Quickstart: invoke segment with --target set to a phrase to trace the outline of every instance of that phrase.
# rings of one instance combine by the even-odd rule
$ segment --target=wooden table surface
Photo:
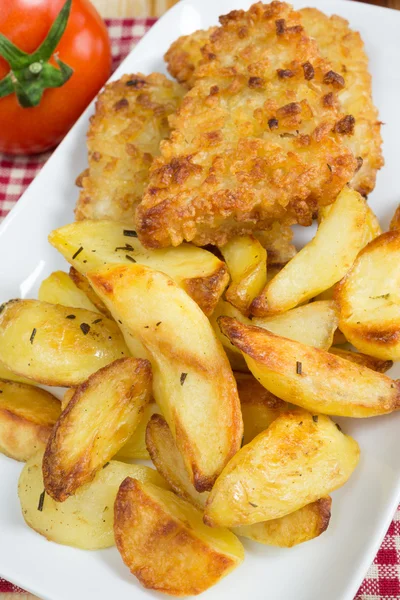
[[[178,1],[176,0],[92,0],[93,3],[104,17],[140,17],[159,16],[165,12],[165,11]],[[369,3],[390,8],[400,9],[400,0],[367,0]],[[310,0],[310,5],[313,2]],[[269,0],[263,0],[266,2]]]

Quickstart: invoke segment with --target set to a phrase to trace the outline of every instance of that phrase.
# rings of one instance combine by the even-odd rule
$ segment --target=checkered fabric
[[[357,594],[355,600],[400,600],[400,506],[382,544],[382,545]],[[46,153],[32,157],[8,157],[0,155],[0,220],[7,214],[44,164],[51,153]],[[155,19],[114,19],[106,21],[112,43],[113,69],[117,67],[121,61],[154,23]],[[30,600],[34,598],[24,593],[21,589],[5,581],[0,578],[0,600],[11,598],[9,594],[18,594],[14,600]]]

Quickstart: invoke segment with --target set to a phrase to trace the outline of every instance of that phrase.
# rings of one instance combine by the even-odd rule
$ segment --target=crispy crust
[[[336,123],[345,116],[338,99],[334,106],[325,107],[321,99],[330,92],[337,96],[337,88],[332,82],[324,83],[324,76],[332,70],[330,64],[320,57],[316,43],[308,37],[300,24],[300,16],[285,3],[273,2],[269,5],[255,4],[247,11],[234,11],[222,18],[222,26],[215,30],[203,51],[204,63],[196,71],[196,83],[185,97],[176,115],[170,118],[172,136],[161,144],[161,156],[155,160],[150,170],[150,182],[137,211],[137,224],[140,240],[149,247],[162,247],[180,244],[184,239],[200,245],[211,243],[222,245],[233,235],[266,228],[275,220],[309,225],[319,205],[332,203],[343,186],[352,178],[358,163],[345,145],[344,136],[333,131]],[[315,76],[312,81],[305,79],[302,66],[306,61],[313,65]],[[279,78],[277,69],[290,67],[294,74],[291,78]],[[271,129],[271,119],[278,121],[278,126]]]
[[[203,58],[202,51],[203,46],[208,42],[211,35],[217,28],[213,26],[207,30],[199,30],[187,36],[182,36],[174,41],[164,56],[165,61],[169,72],[178,82],[185,84],[190,88],[194,86],[195,78],[194,73],[196,69],[201,63]]]
[[[343,93],[339,92],[338,96],[346,114],[353,117],[352,123],[347,119],[344,124],[354,129],[353,135],[346,137],[346,143],[358,160],[360,167],[351,181],[351,185],[364,196],[368,195],[375,187],[376,176],[377,172],[384,164],[381,148],[382,142],[380,131],[381,123],[378,119],[378,112],[373,103],[372,96],[371,76],[368,70],[368,58],[365,52],[363,41],[359,33],[350,29],[349,24],[345,19],[336,15],[329,17],[317,9],[311,8],[299,10],[302,22],[308,34],[315,38],[322,54],[331,62],[333,69],[345,79],[346,86]]]
[[[384,373],[390,369],[393,365],[393,360],[385,360],[373,357],[363,353],[356,352],[345,350],[339,348],[331,347],[329,352],[338,356],[345,359],[360,365],[365,366],[371,369],[380,373]]]
[[[75,211],[76,219],[102,219],[106,218],[132,223],[136,206],[140,200],[148,178],[148,172],[154,156],[158,154],[160,141],[169,135],[168,116],[175,111],[183,94],[183,89],[177,84],[157,73],[146,76],[140,74],[124,75],[120,80],[107,84],[97,99],[95,113],[91,119],[87,137],[89,160],[89,168],[78,177],[77,185],[82,187]]]
[[[212,543],[207,543],[198,535],[193,523],[188,521],[184,511],[181,519],[170,512],[166,503],[148,493],[148,487],[128,477],[121,484],[114,506],[114,530],[116,544],[124,562],[144,587],[175,596],[187,596],[199,594],[215,583],[239,564],[241,558],[219,551]],[[184,501],[171,498],[178,506]],[[169,492],[164,492],[166,498],[173,495]],[[196,510],[190,506],[190,511]]]
[[[51,433],[43,458],[43,479],[46,492],[56,501],[63,502],[84,484],[93,479],[97,471],[122,447],[132,434],[138,422],[144,406],[150,401],[152,376],[150,362],[143,359],[123,358],[115,361],[90,376],[88,380],[76,388],[74,395],[65,408]]]

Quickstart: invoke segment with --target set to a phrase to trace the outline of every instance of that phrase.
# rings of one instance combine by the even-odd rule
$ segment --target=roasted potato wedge
[[[382,233],[382,230],[377,217],[367,202],[367,201],[364,197],[363,199],[366,209],[366,217],[364,229],[364,234],[363,247],[367,244]],[[326,218],[333,206],[333,204],[327,206],[321,207],[318,212],[318,219],[320,223],[325,217]]]
[[[268,330],[278,335],[318,348],[325,349],[329,349],[332,344],[334,333],[338,324],[338,313],[334,302],[327,300],[323,301],[321,300],[302,306],[296,308],[282,314],[276,315],[272,317],[253,317],[251,324]]]
[[[243,431],[243,426],[236,384],[228,361],[221,345],[216,338],[208,320],[195,302],[165,274],[141,265],[113,265],[87,275],[91,284],[123,329],[127,343],[134,354],[132,343],[137,338],[148,352],[153,368],[153,389],[154,397],[168,422],[196,489],[201,492],[211,488],[216,478],[230,458],[240,447]]]
[[[393,365],[393,361],[389,360],[384,360],[380,359],[361,353],[343,349],[342,348],[330,347],[329,352],[342,358],[349,360],[354,363],[367,367],[372,370],[380,373],[384,373],[390,369]]]
[[[284,413],[272,422],[269,428],[245,446],[232,458],[219,477],[210,493],[205,508],[204,519],[207,525],[233,527],[257,523],[283,517],[325,496],[345,483],[356,467],[359,459],[359,448],[357,442],[349,436],[344,435],[328,417],[323,415],[313,415],[302,409]]]
[[[60,402],[50,393],[34,386],[0,379],[0,452],[14,459],[21,461],[26,461],[40,450],[44,450],[52,429],[60,414],[61,410]]]
[[[132,435],[117,453],[114,458],[118,460],[143,459],[149,459],[150,457],[147,450],[145,437],[147,425],[153,414],[159,412],[159,409],[155,402],[151,402],[144,407],[144,408],[138,425]]]
[[[317,537],[327,530],[330,521],[332,499],[328,496],[306,505],[295,511],[280,518],[242,526],[233,528],[234,533],[239,536],[248,538],[259,543],[267,545],[289,548]]]
[[[172,493],[149,483],[143,483],[129,477],[121,484],[115,503],[114,520],[115,541],[123,560],[131,571],[146,588],[177,596],[186,596],[199,594],[216,583],[241,563],[244,557],[243,547],[234,534],[227,530],[220,528],[212,530],[203,524],[201,513],[192,506]]]
[[[44,488],[42,472],[42,453],[38,453],[28,461],[21,472],[18,488],[18,492],[22,513],[27,525],[48,539],[57,543],[84,549],[93,550],[109,547],[115,544],[113,527],[114,515],[113,506],[120,484],[126,477],[131,476],[138,480],[155,484],[161,487],[168,488],[167,484],[155,470],[145,466],[124,463],[113,460],[97,473],[92,481],[79,488],[75,494],[62,503],[57,502],[44,492]]]
[[[244,428],[244,432],[242,445],[249,443],[254,437],[269,427],[270,424],[283,412],[289,410],[289,405],[268,391],[250,374],[237,372],[234,373],[237,385],[241,406]]]
[[[243,314],[247,314],[251,303],[255,297],[259,295],[267,283],[267,252],[256,238],[250,235],[245,236],[236,236],[223,246],[220,249],[226,263],[232,280],[225,294],[227,301],[240,310]]]
[[[95,312],[99,312],[95,306],[84,292],[77,287],[68,274],[62,271],[54,272],[42,282],[38,294],[39,301],[47,302],[51,304],[57,304],[69,307],[86,309]]]
[[[154,403],[151,398],[149,403],[143,407],[139,422],[132,435],[116,454],[114,457],[117,460],[144,459],[149,459],[150,457],[146,447],[145,436],[147,424],[149,420],[154,413],[159,412],[159,407]],[[76,392],[74,388],[69,388],[65,393],[62,402],[62,409],[63,411]]]
[[[400,205],[399,205],[396,210],[391,220],[390,225],[390,230],[396,230],[400,229]]]
[[[351,266],[364,243],[364,236],[367,209],[367,205],[360,194],[346,186],[341,192],[328,214],[322,221],[313,240],[304,246],[268,284],[260,295],[252,302],[251,313],[257,316],[268,316],[286,311],[311,298],[329,288],[343,277]]]
[[[133,261],[166,273],[193,298],[207,315],[212,313],[229,280],[226,264],[209,251],[185,243],[178,247],[151,251],[143,247],[137,238],[135,231],[127,229],[127,224],[109,221],[94,221],[86,220],[67,225],[52,232],[49,237],[50,243],[83,275],[99,268],[106,264],[129,264]]]
[[[327,497],[307,505],[296,511],[281,518],[245,526],[233,528],[233,532],[239,536],[246,537],[264,544],[285,547],[291,547],[297,544],[313,539],[325,531],[329,523],[331,499]],[[159,472],[168,482],[176,494],[188,501],[200,510],[203,510],[209,494],[205,492],[200,494],[196,491],[190,481],[181,456],[177,448],[167,424],[161,415],[154,415],[148,424],[146,438],[151,456]]]
[[[244,316],[238,309],[228,302],[221,298],[218,303],[213,313],[209,318],[211,324],[218,340],[222,343],[223,346],[232,368],[236,371],[241,371],[248,372],[248,368],[242,354],[229,340],[221,331],[218,324],[218,318],[221,316],[227,316],[235,318],[241,322],[251,325],[251,321]]]
[[[335,295],[340,311],[340,317],[339,326],[350,343],[363,353],[385,360],[400,360],[400,298],[399,294],[400,280],[400,230],[394,230],[385,233],[376,238],[361,251],[353,266],[337,287]]]
[[[71,266],[69,272],[69,276],[72,281],[78,289],[82,291],[93,304],[96,307],[97,311],[111,318],[111,315],[108,310],[100,299],[95,293],[90,284],[85,276],[80,273],[75,268]]]
[[[130,355],[118,326],[112,320],[102,317],[98,313],[82,309],[65,307],[35,300],[11,300],[0,308],[0,361],[9,369],[17,374],[46,385],[68,387],[78,385],[84,381],[94,372],[118,358]]]
[[[140,420],[144,408],[151,398],[151,366],[147,360],[130,358],[117,360],[90,376],[86,382],[80,385],[56,424],[48,441],[43,460],[43,475],[46,492],[54,499],[60,502],[64,501],[80,487],[92,479],[97,471],[118,452],[132,435]]]
[[[400,381],[394,381],[385,375],[330,353],[273,334],[260,328],[244,325],[231,318],[222,317],[218,320],[222,330],[243,353],[249,368],[258,381],[271,392],[280,398],[314,412],[321,412],[325,414],[352,417],[368,417],[389,413],[400,408]]]
[[[167,482],[175,493],[192,504],[202,511],[208,496],[208,492],[198,493],[190,480],[183,458],[178,449],[174,439],[166,421],[160,414],[154,414],[149,421],[147,425],[145,438],[148,451],[150,457],[158,471]]]

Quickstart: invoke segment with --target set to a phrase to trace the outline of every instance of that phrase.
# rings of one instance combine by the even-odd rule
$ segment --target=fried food
[[[365,244],[367,205],[359,193],[345,186],[335,202],[321,222],[314,238],[300,250],[268,284],[260,295],[251,304],[250,311],[257,316],[269,316],[288,310],[328,289],[342,278],[352,265],[358,253]]]
[[[393,361],[389,360],[385,360],[377,358],[361,353],[334,347],[329,348],[329,352],[335,355],[350,361],[356,364],[362,365],[380,373],[384,373],[390,369],[391,369],[393,365]]]
[[[244,526],[234,528],[233,531],[236,535],[248,538],[263,544],[284,547],[291,547],[317,537],[326,530],[329,524],[330,517],[331,497],[325,497],[305,506],[294,512],[280,518]],[[190,481],[181,456],[177,448],[167,424],[161,415],[154,415],[148,425],[146,438],[152,459],[161,475],[166,479],[176,494],[191,503],[199,510],[203,510],[209,494],[205,492],[200,494],[195,490]],[[275,416],[269,406],[265,404],[265,409],[269,414],[260,412],[246,415],[251,419],[260,417],[264,420],[265,430],[280,413],[276,410]],[[263,389],[253,377],[249,376],[259,388]],[[285,403],[281,402],[282,408],[281,413],[285,408]],[[252,391],[251,384],[246,390]],[[256,433],[260,433],[263,429],[259,429]],[[263,408],[259,403],[259,409]],[[279,403],[279,399],[274,399]],[[242,409],[244,408],[242,399]],[[255,420],[253,425],[257,425]]]
[[[222,331],[243,353],[249,368],[257,380],[268,390],[280,398],[314,412],[320,412],[324,414],[359,418],[376,416],[400,410],[400,380],[394,381],[385,375],[325,351],[284,338],[257,327],[247,326],[230,317],[220,317],[219,322]]]
[[[357,161],[348,148],[346,138],[352,133],[351,116],[343,112],[337,93],[345,84],[343,79],[320,54],[316,42],[307,36],[301,24],[300,15],[285,3],[273,2],[269,5],[255,4],[247,11],[234,11],[220,19],[222,25],[215,30],[203,51],[204,63],[197,69],[195,84],[185,97],[176,114],[170,117],[171,137],[161,144],[161,156],[154,161],[150,170],[150,182],[136,213],[137,228],[142,244],[154,248],[180,244],[184,239],[200,245],[211,243],[221,246],[232,236],[266,228],[276,219],[309,226],[318,206],[332,203],[345,183],[351,179],[357,167]]]
[[[0,379],[0,452],[16,460],[26,461],[40,450],[44,450],[48,439],[61,411],[60,402],[50,393],[40,388],[30,385]]]
[[[72,277],[63,271],[57,271],[52,273],[41,283],[38,294],[39,301],[47,302],[51,304],[58,304],[69,307],[82,308],[95,312],[99,312],[97,308],[91,301],[85,292],[77,286]]]
[[[395,229],[382,234],[367,245],[358,256],[351,269],[336,288],[335,297],[340,309],[339,326],[350,343],[363,353],[385,360],[400,360],[400,305],[399,296],[400,272],[400,230]]]
[[[150,482],[158,486],[168,489],[168,485],[155,470],[143,465],[128,464],[113,460],[104,468],[97,472],[93,480],[77,490],[75,494],[62,503],[57,502],[44,492],[44,486],[42,472],[42,461],[43,453],[39,452],[27,462],[22,471],[19,479],[18,492],[23,517],[27,525],[50,541],[82,549],[93,550],[109,547],[115,545],[113,528],[114,518],[113,506],[120,485],[125,478],[129,476],[144,482]]]
[[[62,306],[34,300],[11,300],[0,307],[0,360],[6,368],[23,377],[27,377],[35,382],[52,386],[73,387],[83,382],[94,372],[117,359],[130,354],[118,326],[114,321],[89,310]]]
[[[148,181],[148,172],[154,156],[158,154],[160,141],[169,135],[168,115],[174,112],[179,104],[183,93],[181,86],[157,72],[147,76],[140,74],[124,75],[120,80],[109,83],[97,98],[95,113],[92,117],[87,137],[89,160],[89,167],[79,178],[78,184],[82,187],[75,212],[77,220],[89,219],[104,219],[121,220],[132,224],[136,205],[140,200],[145,186]]]
[[[128,476],[120,486],[114,506],[114,529],[116,545],[124,562],[144,587],[175,596],[186,596],[197,595],[212,586],[238,566],[244,558],[244,549],[240,542],[232,532],[223,528],[211,529],[204,525],[201,513],[192,506],[171,492],[162,489],[150,483],[143,483]]]
[[[147,351],[153,370],[153,391],[155,400],[160,407],[182,454],[192,482],[199,492],[209,490],[227,462],[240,448],[243,432],[243,425],[236,385],[228,360],[207,318],[195,302],[166,275],[139,264],[113,265],[88,274],[89,281],[121,326],[128,346],[134,355],[137,339]]]
[[[144,408],[150,400],[152,376],[150,363],[146,360],[131,358],[117,360],[96,372],[85,382],[78,387],[56,424],[48,441],[43,459],[43,473],[45,490],[53,499],[62,502],[75,493],[79,487],[92,480],[96,473],[100,469],[121,449],[131,436],[139,423]]]
[[[313,415],[301,409],[281,414],[268,428],[240,450],[230,461],[217,480],[207,500],[204,516],[205,523],[211,526],[234,527],[262,522],[283,517],[323,497],[342,486],[348,479],[356,467],[359,459],[359,446],[355,440],[341,432],[330,418],[324,415]]]
[[[355,120],[353,136],[346,136],[346,143],[358,161],[359,169],[351,181],[351,186],[361,194],[366,196],[374,189],[377,171],[382,167],[384,163],[381,150],[382,140],[380,132],[381,123],[378,119],[378,112],[373,103],[372,96],[371,76],[368,70],[368,60],[360,34],[350,28],[346,20],[336,15],[330,17],[315,8],[305,8],[300,10],[301,20],[308,35],[315,38],[322,55],[328,59],[334,71],[344,77],[347,87],[337,94],[345,113],[353,116]]]
[[[346,20],[336,15],[330,17],[315,8],[303,8],[298,11],[307,35],[315,39],[321,53],[331,64],[332,69],[345,79],[345,88],[337,93],[344,112],[355,119],[354,134],[346,137],[346,142],[358,161],[359,169],[351,181],[351,186],[365,196],[374,189],[377,171],[383,166],[383,159],[381,150],[382,140],[380,132],[381,123],[378,119],[378,113],[372,99],[371,78],[368,68],[368,60],[360,34],[350,28]],[[173,43],[165,56],[169,72],[180,82],[192,87],[196,80],[195,72],[204,59],[202,48],[206,45],[216,28],[212,28],[206,31],[198,31],[188,36],[183,36]]]

